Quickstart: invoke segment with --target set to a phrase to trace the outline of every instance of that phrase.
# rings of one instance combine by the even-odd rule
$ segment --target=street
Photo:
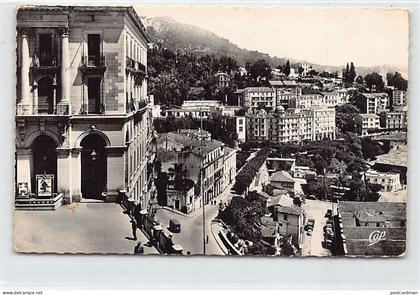
[[[303,231],[303,237],[302,256],[331,256],[330,250],[322,247],[322,243],[324,239],[323,232],[323,228],[326,224],[326,219],[324,216],[327,209],[331,209],[331,202],[328,202],[316,200],[309,200],[307,199],[301,208],[305,210],[307,215],[306,221],[311,218],[315,219],[315,224],[311,236],[306,235],[307,231]],[[335,203],[334,208],[335,210],[336,205]]]
[[[15,243],[14,247],[17,252],[56,253],[92,253],[105,254],[132,254],[135,246],[138,241],[142,242],[145,254],[159,254],[155,248],[146,246],[148,240],[140,230],[137,230],[137,242],[132,239],[132,233],[129,215],[123,214],[123,210],[118,204],[112,203],[99,203],[74,203],[70,205],[61,207],[54,211],[15,211],[14,239]]]
[[[187,254],[188,251],[191,255],[198,255],[203,254],[203,234],[202,230],[203,218],[203,210],[200,208],[190,216],[182,214],[162,208],[158,209],[155,217],[164,227],[168,227],[170,218],[176,218],[181,224],[181,233],[173,233],[173,241],[182,246],[184,250],[183,253]],[[224,253],[218,245],[211,231],[211,221],[218,215],[218,205],[219,201],[226,202],[231,196],[230,192],[232,185],[231,183],[216,199],[216,205],[206,204],[205,211],[206,237],[208,235],[208,242],[206,245],[206,255],[225,255]]]

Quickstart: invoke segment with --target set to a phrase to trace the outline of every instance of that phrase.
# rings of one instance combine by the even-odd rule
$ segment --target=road
[[[306,200],[301,208],[305,210],[307,215],[307,220],[311,218],[315,219],[315,225],[311,236],[307,236],[305,230],[303,233],[303,237],[302,256],[331,256],[330,250],[322,247],[322,243],[324,239],[323,232],[323,228],[326,224],[325,212],[332,207],[331,202],[328,202],[316,200]],[[336,206],[334,203],[334,210]]]
[[[190,216],[182,214],[162,208],[158,208],[155,218],[164,226],[168,227],[170,218],[176,218],[181,224],[182,229],[180,233],[173,233],[173,241],[181,245],[184,249],[183,253],[187,254],[188,251],[191,255],[198,255],[203,254],[203,232],[202,227],[203,221],[203,212],[202,208],[199,209]],[[206,255],[225,255],[217,243],[211,231],[211,222],[218,214],[218,204],[222,199],[222,202],[226,202],[233,196],[229,193],[232,187],[231,183],[216,199],[216,205],[207,204],[205,210],[206,238],[208,235],[208,242],[206,245]]]

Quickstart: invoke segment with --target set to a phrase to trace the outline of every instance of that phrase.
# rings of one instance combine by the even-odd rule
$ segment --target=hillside
[[[234,58],[239,66],[243,66],[248,62],[254,62],[259,59],[264,59],[273,67],[284,64],[288,58],[294,68],[300,63],[308,63],[312,64],[317,71],[341,72],[345,65],[341,66],[328,66],[316,64],[306,61],[296,60],[286,57],[273,57],[268,54],[256,51],[240,48],[235,44],[232,43],[227,39],[220,37],[209,31],[192,25],[180,23],[169,17],[156,17],[148,18],[142,17],[142,20],[147,29],[154,43],[160,43],[165,47],[175,51],[184,52],[194,52],[205,55],[206,54],[213,55],[218,58],[222,56],[228,56]],[[372,67],[358,67],[356,63],[356,70],[358,75],[364,76],[369,73],[376,72],[384,76],[388,72],[398,71],[406,78],[408,75],[408,69],[403,67],[384,65],[380,65]],[[349,62],[351,61],[351,57],[349,57]]]

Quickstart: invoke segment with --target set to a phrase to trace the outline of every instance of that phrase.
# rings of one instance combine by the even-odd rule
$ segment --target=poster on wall
[[[37,195],[40,196],[52,196],[53,189],[53,185],[54,175],[52,174],[43,174],[39,175],[36,175],[37,191]]]
[[[21,182],[19,183],[18,184],[18,196],[23,197],[23,196],[27,196],[29,192],[28,183],[26,182]]]

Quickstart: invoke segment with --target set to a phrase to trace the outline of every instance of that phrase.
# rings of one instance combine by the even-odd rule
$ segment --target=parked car
[[[181,230],[181,226],[180,222],[176,219],[170,219],[169,224],[169,230],[174,233],[179,233]]]
[[[312,219],[308,219],[308,225],[312,227],[313,229],[315,222],[315,220],[311,218]]]
[[[330,209],[328,209],[325,214],[325,218],[329,218],[332,217],[332,210]]]

